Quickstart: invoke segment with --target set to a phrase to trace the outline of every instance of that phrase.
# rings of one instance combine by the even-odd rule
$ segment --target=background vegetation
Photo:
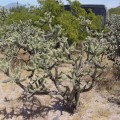
[[[120,5],[119,7],[113,8],[112,7],[109,11],[110,16],[112,14],[116,14],[120,15]]]
[[[64,32],[62,33],[67,33],[67,37],[69,38],[69,43],[75,42],[78,43],[82,40],[85,40],[85,38],[87,35],[86,29],[85,29],[84,25],[82,25],[80,16],[84,16],[84,19],[88,19],[91,20],[92,23],[89,26],[89,28],[93,30],[98,30],[99,32],[102,28],[101,27],[101,17],[99,16],[95,16],[95,15],[90,9],[90,13],[86,13],[86,11],[80,7],[81,5],[81,3],[77,1],[71,2],[69,0],[69,3],[71,6],[72,11],[66,11],[64,10],[64,6],[62,2],[58,3],[53,0],[47,0],[44,2],[38,1],[40,5],[38,8],[31,6],[27,8],[24,6],[19,6],[15,8],[11,8],[10,11],[11,14],[8,15],[6,20],[6,24],[10,25],[11,23],[12,25],[13,21],[19,23],[20,23],[20,19],[21,21],[25,21],[31,19],[33,23],[34,26],[45,28],[43,29],[46,31],[50,28],[46,27],[48,26],[47,22],[43,27],[43,25],[39,25],[35,23],[35,21],[39,21],[40,18],[43,17],[44,13],[47,12],[51,12],[51,13],[54,17],[52,23],[52,25],[59,24],[61,24],[64,29]]]

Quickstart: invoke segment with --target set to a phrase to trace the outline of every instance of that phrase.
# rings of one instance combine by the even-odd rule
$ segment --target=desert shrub
[[[52,12],[50,13],[54,16],[53,23],[52,22],[53,26],[55,24],[61,24],[65,31],[67,31],[67,36],[69,40],[69,43],[76,42],[76,43],[80,43],[80,41],[85,40],[86,36],[87,36],[87,32],[84,26],[81,22],[80,17],[83,16],[86,18],[84,19],[89,19],[91,20],[91,24],[89,26],[90,29],[94,30],[98,30],[100,31],[102,29],[101,24],[101,18],[100,16],[96,16],[91,10],[90,13],[87,14],[87,13],[84,9],[80,7],[81,5],[82,4],[78,1],[77,0],[72,2],[73,1],[68,0],[69,3],[71,7],[71,11],[66,11],[64,10],[64,6],[62,2],[60,0],[59,2],[61,3],[59,3],[54,0],[48,0],[42,1],[42,2],[38,0],[39,4],[40,2],[41,7],[41,11],[44,15],[44,12]],[[47,30],[46,26],[45,29],[46,30]]]

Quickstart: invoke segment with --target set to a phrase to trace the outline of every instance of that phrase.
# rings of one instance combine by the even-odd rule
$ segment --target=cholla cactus
[[[86,41],[81,44],[81,50],[77,50],[75,44],[69,45],[67,39],[67,37],[62,34],[63,30],[61,26],[57,25],[53,26],[51,25],[52,17],[50,13],[46,13],[44,18],[38,21],[37,20],[37,24],[43,24],[48,23],[49,31],[46,32],[41,29],[32,26],[32,24],[30,20],[26,22],[22,22],[22,20],[20,24],[13,23],[12,25],[6,27],[6,32],[4,36],[2,36],[0,44],[0,52],[6,56],[1,59],[0,65],[0,69],[10,78],[3,82],[13,81],[23,89],[27,93],[29,98],[36,94],[45,95],[49,94],[50,95],[62,95],[64,102],[62,104],[67,105],[68,109],[72,112],[78,108],[79,104],[79,98],[81,92],[86,92],[91,89],[94,85],[96,80],[100,79],[100,77],[104,69],[104,67],[100,61],[101,54],[103,54],[106,48],[104,44],[104,40],[100,39],[100,41],[94,38],[90,37],[90,36],[86,38]],[[18,58],[18,53],[20,49],[22,49],[30,54],[29,64],[25,63],[22,58]],[[64,73],[59,70],[60,65],[64,63],[71,64],[72,66],[68,73]],[[25,65],[18,66],[12,71],[12,64],[13,58],[19,59]],[[52,91],[46,86],[46,82],[49,78],[57,90]],[[21,70],[23,69],[29,71],[31,71],[31,75],[30,75],[23,79],[21,79]],[[64,79],[68,81],[72,84],[72,88],[63,84]],[[25,80],[27,80],[30,82],[26,86],[21,83]],[[74,51],[80,53],[76,56],[72,55]],[[89,81],[85,81],[86,77],[90,79]],[[87,54],[85,58],[83,58],[83,54]]]
[[[1,27],[3,25],[8,15],[8,10],[3,7],[0,7],[0,21]]]
[[[109,32],[105,35],[107,40],[109,43],[108,52],[107,50],[108,54],[108,58],[114,61],[114,66],[115,66],[117,71],[118,71],[116,75],[116,78],[119,79],[120,79],[120,71],[119,73],[120,69],[120,15],[112,15],[109,21],[108,22],[107,26],[109,30]]]
[[[8,14],[8,12],[5,8],[0,6],[0,38],[3,33],[4,35],[4,29],[3,31],[5,23],[5,22],[7,18]]]

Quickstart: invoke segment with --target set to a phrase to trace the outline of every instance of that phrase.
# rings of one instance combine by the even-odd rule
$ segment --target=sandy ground
[[[33,120],[120,120],[120,105],[118,105],[114,103],[109,102],[108,99],[109,94],[107,90],[104,89],[101,93],[97,88],[97,86],[95,86],[95,88],[90,91],[86,93],[82,93],[80,97],[81,97],[81,102],[80,109],[77,113],[73,114],[68,113],[65,109],[60,103],[60,98],[59,96],[52,98],[54,97],[46,96],[35,96],[30,102],[26,102],[24,99],[25,97],[26,96],[22,95],[22,89],[18,87],[15,83],[1,83],[1,80],[8,78],[1,72],[0,73],[0,120],[28,120],[26,119]],[[108,74],[107,78],[112,77],[111,74]]]

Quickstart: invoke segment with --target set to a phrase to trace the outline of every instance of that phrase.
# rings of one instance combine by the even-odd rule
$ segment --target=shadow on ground
[[[8,119],[12,119],[13,117],[17,117],[16,118],[20,116],[22,116],[22,119],[24,120],[36,118],[40,116],[44,118],[52,108],[51,107],[43,106],[40,102],[36,97],[33,97],[31,100],[27,101],[24,100],[24,96],[23,96],[19,98],[18,101],[18,102],[22,100],[23,104],[22,106],[21,104],[21,107],[12,108],[14,107],[8,108],[10,109],[9,111],[6,109],[7,107],[2,110],[0,110],[0,115],[2,115],[5,117],[3,118],[1,119],[3,120]]]
[[[50,103],[52,104],[49,106],[42,105],[42,104],[38,98],[34,96],[33,98],[28,101],[29,100],[25,100],[26,98],[26,96],[21,96],[23,97],[19,97],[17,100],[19,104],[19,101],[22,102],[22,105],[14,108],[15,107],[8,108],[10,109],[8,112],[7,107],[7,105],[4,109],[0,110],[0,115],[4,116],[1,120],[11,119],[14,118],[18,118],[20,115],[22,118],[22,120],[29,120],[41,117],[44,118],[47,116],[50,111],[57,112],[55,111],[59,111],[61,116],[62,114],[63,116],[63,110],[64,112],[67,111],[68,113],[68,110],[66,106],[64,105],[63,104],[63,100],[62,100],[58,97],[51,98],[54,100]],[[9,102],[11,101],[7,101],[5,102]]]

